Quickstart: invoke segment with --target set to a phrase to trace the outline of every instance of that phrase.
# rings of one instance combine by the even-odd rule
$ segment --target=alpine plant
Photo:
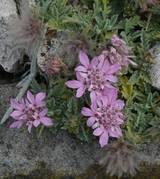
[[[77,80],[75,80],[67,81],[66,84],[69,88],[76,89],[77,89],[76,97],[81,97],[85,92],[87,89],[90,93],[91,102],[92,101],[94,101],[97,97],[105,95],[108,88],[114,88],[112,84],[116,83],[118,79],[116,75],[120,68],[121,67],[117,64],[110,64],[108,60],[107,59],[106,60],[104,55],[101,55],[97,57],[94,57],[91,62],[90,62],[88,57],[86,53],[82,51],[80,51],[79,54],[80,64],[79,66],[75,68]]]
[[[111,39],[111,45],[108,49],[103,51],[100,55],[95,57],[90,61],[87,55],[84,51],[80,50],[79,55],[80,64],[75,68],[76,80],[71,80],[66,82],[66,86],[73,89],[77,89],[76,96],[77,98],[82,97],[87,90],[90,94],[91,104],[90,108],[83,107],[81,113],[88,118],[87,122],[87,126],[93,128],[93,135],[98,136],[99,140],[100,146],[103,147],[108,144],[109,138],[110,137],[118,138],[122,136],[122,132],[120,127],[124,122],[125,117],[122,111],[125,105],[123,101],[118,98],[118,90],[115,86],[118,80],[117,76],[122,67],[127,67],[131,63],[135,65],[130,59],[129,53],[129,49],[125,42],[116,35],[113,35]]]
[[[10,116],[14,119],[14,121],[10,126],[10,128],[21,128],[24,123],[28,128],[29,134],[31,131],[32,127],[37,127],[41,124],[48,127],[53,125],[53,120],[48,117],[47,116],[48,109],[47,109],[45,101],[46,94],[42,92],[38,93],[39,94],[34,95],[29,91],[28,90],[26,97],[25,97],[18,101],[16,99],[12,99],[11,102],[11,107],[13,107],[14,111],[12,112]]]
[[[122,110],[124,107],[124,102],[121,100],[117,99],[118,92],[117,89],[112,89],[108,89],[108,91],[107,96],[104,96],[97,100],[97,102],[93,102],[90,108],[83,107],[82,110],[82,115],[89,117],[87,121],[87,126],[92,128],[94,130],[93,135],[98,136],[99,136],[99,142],[101,146],[102,147],[103,147],[108,144],[109,137],[111,137],[118,138],[122,136],[122,132],[120,126],[124,121],[124,116],[122,112]]]

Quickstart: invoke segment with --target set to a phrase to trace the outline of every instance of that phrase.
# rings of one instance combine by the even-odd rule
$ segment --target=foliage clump
[[[63,1],[40,0],[35,10],[47,25],[49,29],[57,33],[67,33],[68,55],[75,55],[74,65],[70,66],[65,56],[56,63],[48,64],[48,68],[53,75],[41,73],[37,78],[40,83],[34,81],[31,86],[32,92],[39,92],[43,86],[48,95],[47,97],[48,115],[55,120],[52,132],[56,132],[61,129],[65,130],[82,140],[88,142],[92,142],[95,138],[91,136],[91,131],[86,125],[86,120],[89,127],[95,130],[96,136],[102,136],[105,132],[106,136],[102,140],[108,140],[108,133],[114,133],[111,137],[118,136],[123,138],[124,142],[113,143],[109,144],[106,157],[101,161],[107,168],[108,173],[121,175],[127,172],[134,174],[141,160],[137,152],[127,143],[141,144],[155,140],[159,140],[160,133],[159,126],[159,116],[160,94],[159,90],[152,86],[152,82],[150,76],[150,70],[154,62],[150,49],[160,40],[159,1],[124,0],[121,4],[119,0],[81,0],[77,1],[61,0]],[[120,136],[114,131],[112,125],[108,128],[108,123],[102,125],[104,115],[100,116],[99,107],[97,107],[97,114],[90,115],[91,111],[87,108],[90,114],[84,113],[93,118],[88,121],[83,117],[84,112],[81,107],[93,105],[96,97],[97,106],[100,106],[101,102],[98,98],[103,96],[106,86],[111,88],[118,89],[117,97],[124,101],[125,106],[121,107],[122,112],[125,117],[122,127],[122,132]],[[107,74],[102,74],[104,65],[111,67],[115,63],[119,65],[113,73]],[[77,89],[77,99],[74,90],[68,89],[66,85],[71,88]],[[106,78],[101,85],[99,82],[102,76]],[[76,68],[78,64],[78,54],[80,54],[80,65]],[[94,65],[90,64],[89,58],[93,58]],[[96,65],[101,68],[97,73]],[[59,68],[62,63],[66,68]],[[102,142],[107,145],[108,141]],[[74,80],[76,75],[78,81]],[[89,53],[89,57],[85,56]],[[95,58],[99,59],[96,62]]]

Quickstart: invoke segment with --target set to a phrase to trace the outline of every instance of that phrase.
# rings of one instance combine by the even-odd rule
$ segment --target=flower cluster
[[[94,130],[93,135],[99,136],[99,142],[102,147],[108,144],[109,137],[113,137],[117,138],[122,136],[120,125],[124,123],[124,116],[122,110],[124,107],[124,101],[117,99],[118,95],[118,90],[114,85],[118,80],[117,75],[121,68],[122,67],[127,67],[131,61],[130,62],[129,55],[129,51],[127,46],[125,42],[117,36],[113,35],[111,42],[112,46],[108,48],[108,50],[103,51],[100,55],[95,57],[90,61],[86,53],[82,51],[79,52],[80,65],[77,67],[75,69],[77,80],[71,80],[66,82],[66,86],[73,89],[77,89],[76,97],[80,97],[87,91],[89,92],[91,101],[91,108],[82,107],[82,115],[89,117],[86,124]]]
[[[34,96],[30,91],[28,91],[26,97],[25,97],[18,101],[16,99],[12,99],[11,102],[11,107],[13,107],[14,111],[12,112],[10,116],[15,120],[10,126],[10,128],[19,128],[24,124],[26,124],[28,127],[28,131],[31,132],[32,127],[37,127],[41,124],[42,124],[48,127],[53,125],[53,123],[52,119],[51,119],[46,116],[48,111],[48,110],[46,107],[45,101],[44,100],[46,96],[46,94],[42,92],[39,93]]]
[[[109,136],[117,138],[122,136],[122,133],[120,128],[119,125],[123,124],[124,120],[124,116],[122,112],[120,111],[122,110],[124,106],[124,102],[121,100],[117,100],[117,89],[115,89],[113,88],[108,90],[107,96],[104,96],[98,99],[97,102],[93,102],[91,106],[91,110],[90,108],[83,107],[82,110],[82,114],[87,117],[89,117],[86,124],[94,130],[93,135],[101,137],[99,138],[99,142],[101,146],[102,147],[108,144],[108,142]]]
[[[118,64],[110,64],[103,54],[97,57],[93,58],[91,62],[90,63],[88,57],[85,52],[81,51],[79,53],[79,57],[81,64],[75,69],[76,73],[77,80],[75,80],[67,81],[66,84],[68,87],[75,89],[77,89],[76,97],[81,97],[85,92],[87,89],[90,93],[91,101],[93,101],[98,97],[105,95],[108,88],[113,88],[112,84],[116,82],[117,82],[117,78],[116,74],[119,70],[120,68]]]
[[[111,47],[109,47],[109,49],[102,52],[105,56],[109,60],[111,64],[115,64],[116,63],[120,65],[120,67],[128,67],[129,64],[132,63],[132,62],[129,57],[130,57],[129,54],[129,50],[125,42],[116,35],[113,35],[111,39]]]

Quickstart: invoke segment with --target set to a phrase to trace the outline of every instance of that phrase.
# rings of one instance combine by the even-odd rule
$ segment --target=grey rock
[[[14,42],[10,41],[9,38],[8,26],[10,21],[12,21],[13,18],[17,17],[17,11],[15,2],[12,0],[1,0],[0,7],[0,64],[4,69],[5,71],[10,72],[15,72],[17,68],[19,62],[21,58],[22,60],[23,54],[21,50],[18,50],[14,52],[16,53],[12,53],[13,51],[13,47],[15,46]]]
[[[159,89],[160,89],[160,44],[155,45],[151,50],[151,53],[153,57],[154,61],[154,64],[153,64],[150,72],[152,83],[153,86]]]
[[[71,43],[68,42],[70,42],[70,38],[68,34],[64,32],[59,32],[55,35],[53,35],[48,38],[47,35],[44,38],[43,42],[40,47],[37,56],[37,61],[39,68],[43,71],[45,71],[45,69],[44,67],[47,62],[48,59],[55,57],[59,57],[69,68],[73,68],[78,62],[78,52],[74,50],[71,49]]]
[[[58,134],[54,134],[48,130],[45,130],[39,138],[35,130],[30,134],[28,132],[26,128],[18,129],[9,129],[9,126],[12,120],[13,119],[9,119],[8,123],[0,127],[0,178],[9,177],[10,179],[14,176],[28,176],[29,179],[33,174],[35,179],[41,178],[46,179],[48,178],[44,172],[47,168],[47,172],[51,172],[53,174],[60,173],[64,175],[69,176],[79,175],[85,173],[87,169],[94,165],[103,155],[105,151],[101,150],[97,142],[90,144],[83,143],[64,132],[59,132]],[[144,153],[144,160],[152,165],[155,164],[160,164],[160,144],[146,144],[138,146],[139,150]],[[14,84],[9,84],[7,85],[0,85],[0,119],[9,105],[9,99],[17,94],[17,90]],[[41,163],[43,165],[43,169],[38,170],[38,173],[35,172]],[[90,178],[94,178],[94,172],[92,177],[92,174]],[[17,179],[19,177],[13,177]],[[97,178],[100,179],[105,177]]]
[[[13,72],[17,72],[19,70],[18,68],[23,62],[23,57],[25,52],[23,48],[22,48],[16,44],[14,39],[11,34],[9,29],[10,21],[11,23],[14,19],[18,18],[17,11],[18,3],[16,6],[16,1],[12,0],[1,0],[0,3],[0,66],[2,66],[3,67],[5,71],[13,73]],[[28,1],[30,6],[34,5],[34,0],[26,0]]]

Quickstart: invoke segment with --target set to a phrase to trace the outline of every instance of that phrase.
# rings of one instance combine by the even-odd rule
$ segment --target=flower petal
[[[12,128],[20,128],[22,126],[23,122],[21,121],[17,121],[13,122],[9,127]]]
[[[112,74],[118,72],[120,70],[120,66],[117,64],[113,64],[115,65],[111,65],[108,70],[107,73],[108,74]]]
[[[97,97],[95,91],[91,91],[90,95],[91,103],[94,103],[97,99]]]
[[[122,110],[124,108],[125,104],[123,100],[116,100],[116,102],[115,106],[120,110]]]
[[[112,75],[106,75],[105,79],[114,83],[115,83],[119,80],[118,79],[116,76]]]
[[[47,117],[44,117],[40,119],[41,123],[46,126],[52,126],[53,124],[53,123],[52,119],[51,119]]]
[[[99,139],[99,144],[100,142],[101,147],[103,147],[108,144],[108,138],[109,140],[108,132],[106,131],[104,131],[102,135],[101,135]]]
[[[25,107],[24,104],[22,104],[15,99],[11,99],[10,101],[11,105],[12,108],[22,111],[24,108]]]
[[[109,135],[112,137],[118,138],[122,136],[122,132],[120,127],[111,127],[111,129],[109,131]]]
[[[87,72],[87,69],[83,66],[79,65],[79,66],[75,68],[75,71],[83,72]]]
[[[35,100],[37,105],[41,104],[45,98],[46,97],[46,93],[42,92],[41,92],[37,94],[36,93]]]
[[[27,98],[30,103],[34,104],[35,102],[35,98],[33,94],[28,90],[27,94]]]
[[[76,76],[78,80],[79,81],[83,83],[84,83],[84,79],[81,75],[80,72],[77,71],[76,74]]]
[[[81,113],[83,115],[87,117],[89,116],[93,116],[94,115],[93,111],[89,108],[83,107]]]
[[[105,88],[104,92],[105,91],[104,93],[108,99],[108,104],[112,104],[115,100],[116,101],[118,93],[118,90],[115,88]]]
[[[21,111],[16,110],[14,111],[9,115],[14,118],[18,118],[22,115],[25,114]]]
[[[34,120],[33,124],[36,128],[37,127],[40,125],[40,121],[38,120]]]
[[[48,109],[46,108],[42,110],[39,114],[40,117],[43,117],[47,115],[48,111]]]
[[[99,56],[98,55],[99,64],[98,62],[98,67],[99,69],[103,69],[104,64],[106,61],[104,55],[103,54]]]
[[[87,68],[89,65],[89,60],[87,54],[81,50],[80,50],[79,54],[79,58],[82,65],[83,65]]]
[[[91,66],[90,64],[91,68],[92,68],[98,65],[99,60],[98,57],[94,57],[91,62]]]
[[[81,87],[77,90],[76,97],[79,98],[85,93],[86,88],[87,87],[83,86]]]
[[[103,128],[101,127],[99,127],[95,129],[93,133],[93,135],[98,136],[100,136],[103,132]]]
[[[68,81],[64,84],[68,87],[74,89],[80,88],[82,85],[82,83],[76,80],[71,80],[69,81]]]
[[[95,117],[90,117],[87,121],[87,126],[90,127],[95,123],[96,119]]]

